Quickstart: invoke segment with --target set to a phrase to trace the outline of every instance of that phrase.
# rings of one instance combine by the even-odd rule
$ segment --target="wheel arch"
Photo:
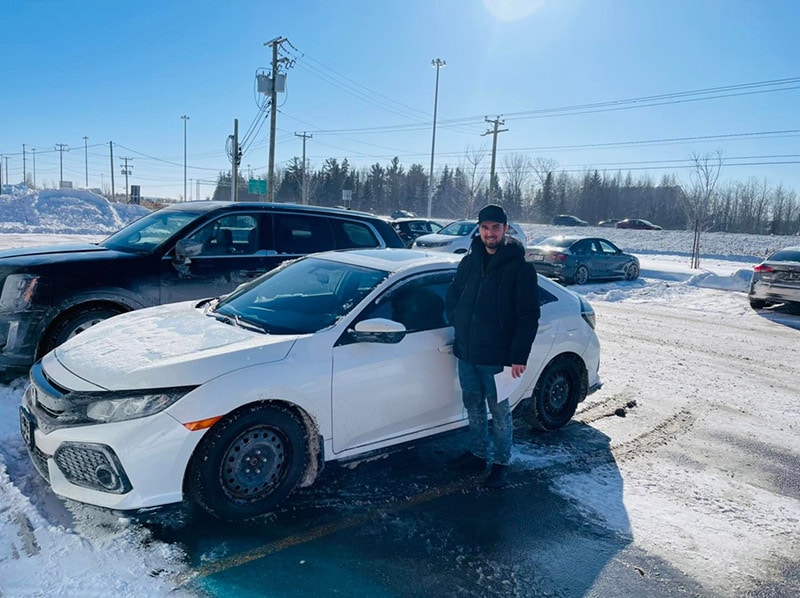
[[[324,466],[324,443],[315,418],[306,410],[295,403],[281,399],[273,398],[249,402],[238,406],[234,409],[220,416],[216,423],[203,431],[203,437],[224,419],[237,413],[251,409],[255,407],[268,406],[278,407],[289,412],[299,420],[306,433],[306,466],[296,487],[306,487],[312,485],[321,472]],[[187,487],[192,462],[203,440],[202,436],[195,444],[190,456],[186,461],[183,474],[182,491],[185,500],[187,493]]]
[[[42,356],[52,334],[63,322],[80,312],[89,309],[108,309],[123,313],[144,307],[141,303],[132,301],[127,298],[111,295],[105,296],[74,297],[51,310],[47,323],[43,330],[36,348],[36,359]]]

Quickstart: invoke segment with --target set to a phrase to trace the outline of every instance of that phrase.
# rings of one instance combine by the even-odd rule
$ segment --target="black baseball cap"
[[[507,216],[504,210],[501,206],[494,204],[488,204],[479,211],[478,218],[479,223],[487,221],[498,222],[496,223],[507,224]]]

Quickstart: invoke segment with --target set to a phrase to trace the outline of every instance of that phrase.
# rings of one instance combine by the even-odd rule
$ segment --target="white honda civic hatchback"
[[[188,500],[223,520],[246,519],[272,510],[297,487],[311,485],[326,462],[350,458],[467,425],[452,351],[453,333],[444,310],[444,296],[461,256],[399,249],[320,253],[290,262],[221,298],[167,305],[127,313],[97,324],[49,353],[33,367],[20,410],[21,432],[33,461],[58,496],[115,510],[136,510]],[[586,300],[546,278],[539,277],[541,312],[539,329],[523,380],[509,398],[516,413],[539,429],[552,430],[566,424],[587,394],[599,388],[599,344],[594,331],[594,312]]]

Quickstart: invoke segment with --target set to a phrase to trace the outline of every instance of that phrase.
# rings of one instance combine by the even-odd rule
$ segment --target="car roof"
[[[211,201],[191,201],[172,204],[162,209],[172,211],[211,212],[224,209],[238,211],[258,210],[263,211],[286,211],[329,214],[366,219],[376,219],[389,222],[390,219],[370,213],[334,207],[288,203],[262,202],[247,202]]]
[[[464,254],[454,254],[447,252],[428,252],[415,249],[358,249],[356,250],[334,251],[313,254],[313,257],[392,272],[396,272],[415,267],[427,267],[423,269],[455,268]]]

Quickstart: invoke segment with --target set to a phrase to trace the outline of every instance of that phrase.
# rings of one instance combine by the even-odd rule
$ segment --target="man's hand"
[[[526,365],[512,364],[512,376],[513,378],[517,378],[521,376],[525,371],[526,369]]]

